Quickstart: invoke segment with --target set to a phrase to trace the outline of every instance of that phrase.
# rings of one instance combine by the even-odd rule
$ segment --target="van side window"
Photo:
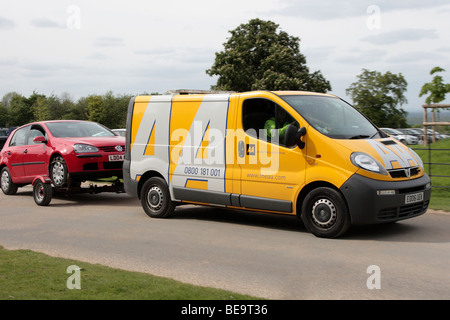
[[[284,137],[287,126],[291,124],[298,128],[300,127],[297,121],[283,108],[271,100],[260,98],[253,98],[244,100],[242,114],[243,128],[246,133],[260,139],[285,146]]]

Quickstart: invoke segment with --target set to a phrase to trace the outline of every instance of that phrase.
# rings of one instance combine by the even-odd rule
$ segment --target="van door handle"
[[[238,156],[241,158],[245,156],[245,146],[244,141],[239,141],[238,144]]]
[[[26,148],[24,151],[25,154],[29,152],[28,151]]]
[[[7,151],[7,155],[11,155],[11,152],[9,151]]]

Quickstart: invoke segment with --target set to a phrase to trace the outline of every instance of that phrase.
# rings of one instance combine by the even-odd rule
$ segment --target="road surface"
[[[8,249],[28,249],[52,255],[162,276],[198,285],[221,288],[264,298],[289,300],[316,299],[450,299],[450,214],[429,212],[422,216],[392,224],[351,228],[343,238],[331,240],[318,238],[307,232],[302,223],[294,217],[193,206],[179,206],[174,217],[169,219],[150,219],[143,211],[138,200],[125,194],[107,193],[92,195],[88,194],[54,197],[48,207],[37,206],[32,199],[30,187],[24,187],[14,196],[0,195],[0,245]]]

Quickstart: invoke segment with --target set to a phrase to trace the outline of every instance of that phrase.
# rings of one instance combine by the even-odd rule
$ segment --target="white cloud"
[[[94,93],[101,94],[110,90],[115,93],[164,92],[169,89],[184,88],[208,89],[217,80],[204,73],[214,62],[215,52],[222,51],[230,31],[254,18],[274,21],[284,31],[301,39],[300,50],[306,57],[310,72],[320,70],[331,83],[334,93],[345,98],[345,88],[355,81],[362,68],[384,72],[403,73],[408,81],[408,99],[411,105],[419,105],[416,89],[429,80],[429,70],[437,64],[450,72],[449,50],[450,26],[448,21],[449,1],[388,0],[318,0],[235,0],[221,1],[194,0],[140,1],[99,0],[93,1],[81,0],[11,1],[1,0],[0,33],[4,44],[0,53],[0,64],[2,68],[0,75],[0,97],[10,91],[16,91],[28,96],[35,90],[44,94],[70,92],[75,99]],[[375,4],[381,9],[381,29],[370,30],[367,26],[367,7]],[[69,29],[68,22],[76,18],[80,27]],[[79,11],[67,10],[75,3]]]
[[[2,17],[0,17],[0,30],[2,30],[11,29],[15,27],[15,22],[12,20]]]
[[[446,56],[442,54],[432,52],[424,51],[409,51],[405,52],[397,53],[386,60],[386,62],[391,63],[399,64],[412,63],[416,63],[426,61],[446,61]]]
[[[97,60],[107,60],[108,58],[109,57],[105,54],[101,53],[94,53],[92,54],[87,57],[88,59]]]
[[[37,18],[39,19],[34,19],[31,21],[31,25],[41,28],[62,28],[63,26],[54,21],[51,20],[47,18]]]
[[[397,43],[403,41],[417,41],[425,39],[435,39],[439,38],[436,30],[432,29],[419,29],[407,28],[409,29],[393,30],[395,31],[384,32],[377,35],[373,35],[362,38],[361,41],[365,41],[373,44],[380,45],[388,45]]]
[[[382,13],[403,10],[440,7],[448,5],[448,0],[431,0],[427,1],[419,0],[376,0],[341,1],[331,0],[286,0],[282,2],[282,8],[277,11],[281,15],[293,16],[315,20],[320,20],[341,19],[366,15],[369,6],[377,6]]]
[[[124,46],[125,44],[125,42],[123,38],[115,37],[100,37],[96,39],[94,43],[95,46],[104,47],[113,47]]]

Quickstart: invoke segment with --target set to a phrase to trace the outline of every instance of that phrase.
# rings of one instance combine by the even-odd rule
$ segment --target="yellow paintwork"
[[[151,96],[139,96],[141,97],[136,97],[134,106],[132,124],[131,140],[131,144],[130,145],[132,150],[134,144],[138,129],[140,128],[141,122],[146,109],[151,98]]]
[[[191,188],[195,189],[208,190],[208,181],[206,180],[200,180],[188,179],[186,183],[186,188]]]

